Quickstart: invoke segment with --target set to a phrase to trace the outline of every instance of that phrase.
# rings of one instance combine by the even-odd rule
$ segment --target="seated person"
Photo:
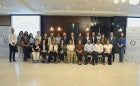
[[[82,60],[84,48],[84,45],[83,45],[81,40],[78,40],[78,42],[75,47],[76,47],[76,52],[78,60],[78,64],[81,65],[82,64]]]
[[[35,41],[35,45],[34,43],[32,49],[33,53],[32,51],[33,58],[33,61],[34,63],[39,62],[40,50],[39,40],[37,38]]]
[[[73,62],[74,64],[73,60],[74,58],[75,46],[72,41],[73,40],[69,40],[69,44],[68,42],[66,49],[67,47],[67,55],[68,63],[72,63]]]
[[[56,64],[56,59],[58,51],[58,45],[57,45],[55,40],[53,40],[51,44],[49,46],[49,52],[48,50],[49,55],[48,62],[50,62],[53,58],[53,60]]]
[[[100,40],[97,40],[97,42],[94,47],[95,54],[95,58],[97,58],[97,63],[98,61],[98,55],[102,55],[102,59],[103,57],[102,62],[104,66],[105,64],[105,56],[103,50],[103,46],[100,42]]]
[[[48,46],[46,42],[46,40],[43,40],[41,43],[40,47],[41,49],[42,62],[43,63],[47,62],[47,58],[46,57],[48,53]]]
[[[62,64],[64,61],[64,57],[66,54],[66,43],[65,45],[64,40],[61,40],[59,45],[58,46],[58,52],[59,58]]]
[[[112,52],[111,54],[113,45],[111,44],[110,43],[108,39],[107,42],[104,46],[104,48],[105,52],[104,50],[105,56],[109,57],[108,58],[108,65],[112,65]]]
[[[94,48],[93,43],[92,45],[90,39],[88,39],[87,41],[87,45],[86,43],[84,47],[85,55],[85,66],[88,62],[88,55],[91,55],[92,57],[92,64],[94,64],[94,58],[95,60],[94,56],[95,57],[93,46]]]

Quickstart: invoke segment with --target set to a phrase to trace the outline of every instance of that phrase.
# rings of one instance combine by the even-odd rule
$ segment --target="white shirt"
[[[72,51],[74,51],[75,47],[74,45],[67,45],[66,49],[67,47],[67,50]]]
[[[101,44],[95,44],[94,47],[94,51],[98,52],[99,53],[103,52],[103,45]]]
[[[46,52],[45,48],[45,44],[43,44],[43,52]]]
[[[111,53],[113,45],[112,47],[112,44],[107,44],[109,45],[106,44],[104,45],[105,53]]]
[[[41,42],[42,37],[39,35],[38,34],[35,38],[39,40]]]
[[[8,37],[8,39],[10,44],[15,43],[16,45],[17,42],[17,38],[15,34],[14,33],[10,33]]]
[[[92,51],[90,52],[94,51],[93,46],[93,44],[85,44],[84,49],[84,51]]]

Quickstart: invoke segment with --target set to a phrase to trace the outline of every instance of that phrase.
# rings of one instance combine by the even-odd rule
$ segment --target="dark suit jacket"
[[[48,52],[49,49],[47,44],[45,44],[45,50],[47,50]],[[43,49],[43,44],[41,44],[40,46],[41,52]]]
[[[117,38],[113,36],[112,41],[110,36],[109,35],[108,39],[110,42],[110,44],[114,45],[112,46],[116,45],[117,41]]]
[[[87,37],[84,37],[84,41],[83,44],[85,45],[87,42]],[[90,41],[92,41],[92,39],[93,38],[89,37]]]
[[[74,36],[74,44],[76,44],[76,38]],[[69,37],[69,40],[72,40],[72,37]]]
[[[68,38],[67,36],[65,40],[63,36],[62,35],[61,40],[64,40],[64,43],[67,44],[68,44],[69,39]]]
[[[97,40],[97,38],[95,36],[93,41],[93,37],[91,37],[91,42],[92,44],[96,44]]]

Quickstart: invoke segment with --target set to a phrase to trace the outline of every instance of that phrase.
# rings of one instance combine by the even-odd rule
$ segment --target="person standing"
[[[29,52],[30,54],[29,49],[29,44],[30,46],[29,41],[27,37],[28,36],[24,36],[22,43],[23,47],[24,58],[24,62],[29,60],[27,60],[30,56],[30,55]]]
[[[58,46],[59,45],[61,40],[61,37],[59,33],[58,33],[56,38],[56,42]]]
[[[17,38],[15,34],[14,33],[14,28],[11,28],[11,32],[8,37],[9,43],[9,51],[10,49],[9,58],[9,62],[12,62],[12,58],[14,62],[16,62],[15,57],[16,46],[17,42]]]
[[[23,35],[23,31],[20,31],[18,37],[17,38],[17,42],[18,54],[19,59],[21,59],[22,61],[23,55],[23,49],[22,45]]]
[[[61,40],[64,40],[64,43],[67,45],[69,39],[68,38],[66,32],[64,32],[62,38],[61,36]]]
[[[108,39],[111,45],[112,44],[113,45],[112,50],[113,63],[115,60],[115,52],[116,42],[116,38],[113,34],[113,32],[110,32],[110,37],[109,35]]]
[[[119,48],[119,62],[121,62],[122,63],[124,58],[124,54],[126,45],[126,37],[125,39],[124,34],[123,31],[120,35],[120,39],[119,37],[117,44]]]

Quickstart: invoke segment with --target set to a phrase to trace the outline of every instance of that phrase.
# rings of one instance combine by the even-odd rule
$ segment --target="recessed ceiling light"
[[[6,9],[5,5],[3,8],[4,9]]]
[[[44,6],[41,6],[41,9],[44,9]]]
[[[120,11],[120,8],[116,9],[119,11]]]
[[[72,8],[69,6],[66,8],[69,10]]]
[[[92,8],[94,10],[97,8]]]

